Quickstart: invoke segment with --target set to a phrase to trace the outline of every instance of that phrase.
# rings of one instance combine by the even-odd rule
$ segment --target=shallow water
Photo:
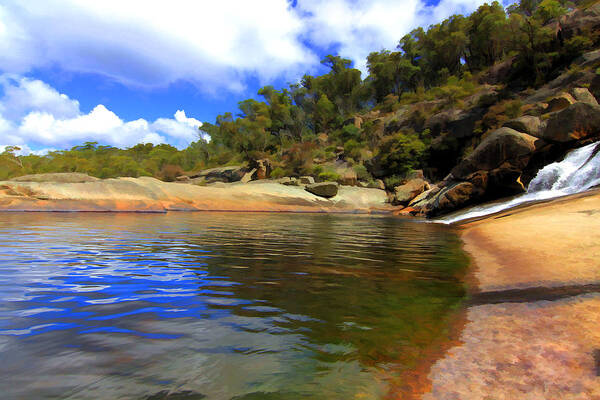
[[[104,214],[0,213],[0,388],[3,399],[365,399],[381,399],[398,387],[446,333],[452,311],[458,306],[464,293],[460,278],[466,264],[457,236],[446,226],[408,222],[396,218],[347,215],[206,213],[132,214]]]

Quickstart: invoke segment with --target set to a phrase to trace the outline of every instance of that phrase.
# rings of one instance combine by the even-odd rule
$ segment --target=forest
[[[182,150],[169,145],[141,144],[125,149],[89,142],[68,150],[54,151],[42,156],[34,155],[20,156],[16,147],[8,147],[0,155],[0,180],[26,174],[52,172],[83,172],[100,178],[151,176],[167,181],[175,180],[177,176],[217,166],[243,165],[257,159],[269,159],[273,166],[272,177],[311,175],[322,181],[340,179],[339,160],[356,174],[357,179],[366,182],[382,177],[388,187],[414,169],[423,169],[432,178],[441,179],[455,163],[471,151],[485,133],[500,126],[506,119],[518,117],[524,109],[519,93],[535,90],[566,71],[578,72],[572,62],[586,52],[598,47],[600,34],[597,30],[581,31],[565,36],[560,23],[561,18],[574,10],[592,6],[596,1],[523,0],[506,8],[497,2],[482,5],[469,16],[454,15],[435,25],[416,29],[399,39],[397,49],[372,52],[367,59],[368,74],[364,79],[349,59],[329,54],[321,62],[329,71],[321,76],[304,75],[299,83],[279,89],[267,85],[258,91],[259,100],[249,99],[241,101],[237,111],[220,114],[214,122],[205,122],[201,128],[211,139],[205,141],[199,133],[198,140]],[[435,129],[426,121],[443,110],[462,110],[473,106],[471,98],[489,87],[492,82],[494,94],[477,96],[475,106],[485,109],[472,128],[475,133],[468,142],[460,141],[449,131]]]

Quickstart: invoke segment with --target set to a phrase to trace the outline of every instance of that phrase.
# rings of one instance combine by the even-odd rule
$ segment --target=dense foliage
[[[180,151],[168,145],[140,144],[126,150],[90,143],[69,150],[53,152],[45,156],[16,156],[14,147],[0,154],[0,179],[28,173],[76,171],[102,177],[150,175],[170,181],[183,172],[219,165],[245,163],[252,159],[269,158],[275,165],[275,176],[311,174],[322,179],[335,179],[339,171],[332,169],[332,162],[341,160],[367,179],[375,163],[385,176],[400,175],[411,169],[434,165],[441,174],[448,166],[439,164],[440,156],[452,160],[462,155],[448,132],[433,132],[424,127],[425,120],[435,112],[453,107],[461,108],[463,100],[480,89],[481,76],[493,65],[508,60],[509,71],[499,84],[516,90],[539,86],[558,75],[578,56],[599,44],[598,32],[583,32],[568,38],[562,37],[555,21],[577,5],[565,0],[524,0],[505,9],[496,1],[481,6],[469,16],[455,15],[426,29],[419,28],[400,38],[397,49],[370,53],[367,60],[368,76],[361,80],[361,72],[353,67],[350,60],[330,55],[321,61],[330,71],[320,76],[305,75],[299,83],[279,90],[269,85],[257,91],[262,100],[249,99],[239,102],[239,112],[219,115],[214,123],[204,123],[202,130],[210,136],[210,142],[201,139]],[[517,115],[521,107],[509,98],[498,98],[477,124],[479,135],[496,126],[506,113]],[[410,123],[394,124],[399,114]],[[382,118],[362,118],[375,113]],[[577,6],[588,6],[580,2]]]

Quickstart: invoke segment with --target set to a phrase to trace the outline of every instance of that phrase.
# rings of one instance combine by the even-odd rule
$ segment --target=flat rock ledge
[[[199,186],[182,183],[168,183],[150,177],[95,180],[57,181],[48,178],[40,179],[29,177],[25,180],[0,181],[0,211],[33,211],[148,212],[187,211],[288,212],[353,212],[357,213],[386,212],[390,210],[385,192],[377,189],[340,186],[337,195],[327,199],[308,192],[301,187],[287,186],[271,181],[262,181],[245,184],[241,183],[218,184],[211,186]]]

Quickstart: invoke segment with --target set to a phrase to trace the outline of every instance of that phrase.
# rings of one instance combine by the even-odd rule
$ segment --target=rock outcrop
[[[108,179],[74,183],[63,183],[52,181],[34,181],[48,178],[27,178],[32,181],[0,181],[0,211],[106,211],[145,212],[187,211],[271,211],[306,212],[368,212],[374,209],[381,210],[390,209],[386,194],[383,190],[354,187],[339,186],[335,183],[326,183],[316,184],[312,191],[323,197],[317,197],[300,187],[294,186],[285,186],[271,180],[260,180],[245,184],[237,183],[202,186],[164,182],[149,177]]]
[[[225,167],[220,167],[203,170],[189,176],[191,180],[195,179],[202,178],[208,183],[221,182],[236,182],[241,180],[248,171],[248,169],[244,167],[240,166],[227,166]]]
[[[531,157],[539,146],[544,146],[544,141],[532,136],[507,127],[503,127],[493,132],[477,146],[473,152],[458,164],[444,181],[419,195],[409,202],[408,206],[418,210],[421,215],[433,216],[453,211],[486,198],[495,198],[515,194],[525,190],[520,178]]]
[[[570,91],[573,97],[576,101],[590,104],[595,105],[599,105],[598,102],[592,93],[586,88],[574,88]]]
[[[571,105],[567,108],[550,116],[546,128],[543,130],[542,139],[552,142],[568,142],[590,137],[594,137],[600,135],[600,106],[582,102],[578,102]]]
[[[26,175],[22,176],[11,179],[11,181],[20,182],[43,182],[66,183],[77,183],[94,182],[99,180],[98,178],[90,176],[86,174],[82,173],[47,173],[43,174]]]

